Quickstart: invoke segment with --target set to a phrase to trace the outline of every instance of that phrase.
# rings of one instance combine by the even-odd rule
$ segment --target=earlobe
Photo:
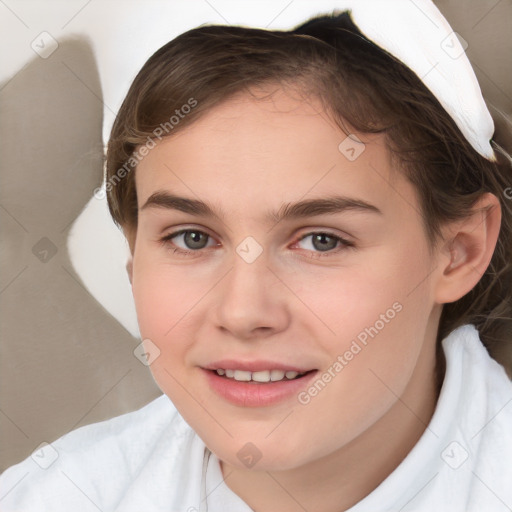
[[[486,192],[472,209],[473,213],[467,218],[452,224],[448,228],[447,242],[441,252],[439,260],[439,268],[443,271],[436,283],[435,299],[438,304],[455,302],[468,293],[479,281],[489,265],[497,243],[501,222],[501,208],[498,198],[492,194]]]

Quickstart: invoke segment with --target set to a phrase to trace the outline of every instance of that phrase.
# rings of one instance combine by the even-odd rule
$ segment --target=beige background
[[[70,227],[102,180],[102,144],[103,95],[96,57],[90,40],[82,36],[60,40],[58,52],[46,60],[35,55],[0,84],[0,143],[1,165],[0,188],[0,218],[3,240],[0,250],[1,363],[0,372],[0,471],[26,457],[43,441],[50,442],[74,428],[137,409],[160,394],[147,369],[132,354],[139,341],[129,334],[87,291],[74,271],[67,253],[66,242]],[[473,64],[492,113],[501,130],[508,129],[508,145],[512,148],[510,123],[495,108],[512,118],[512,1],[443,0],[435,2],[456,31],[469,43],[467,54]],[[21,22],[16,2],[6,3],[1,16],[11,16],[13,25]],[[84,3],[74,3],[77,18]],[[98,19],[98,23],[116,23],[112,19]],[[120,49],[118,59],[129,59]],[[512,366],[512,354],[505,355]],[[221,17],[212,21],[223,23]]]

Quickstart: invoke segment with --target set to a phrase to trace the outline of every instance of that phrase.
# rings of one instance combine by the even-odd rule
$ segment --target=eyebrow
[[[335,214],[347,211],[353,211],[365,213],[373,213],[382,215],[382,210],[364,200],[337,195],[321,198],[310,199],[292,203],[284,203],[279,210],[265,212],[263,219],[269,223],[277,223],[287,219],[297,219],[329,214]],[[196,216],[211,217],[222,219],[226,217],[222,210],[217,211],[207,203],[199,200],[177,196],[165,191],[155,191],[147,200],[141,208],[141,211],[150,208],[176,210]]]

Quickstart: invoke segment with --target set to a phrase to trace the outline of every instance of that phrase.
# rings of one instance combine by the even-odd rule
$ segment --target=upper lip
[[[218,360],[202,367],[205,369],[211,370],[224,369],[229,369],[255,372],[269,370],[274,370],[295,371],[299,373],[304,373],[312,370],[315,368],[300,366],[302,365],[292,365],[270,360],[259,360],[245,361],[230,359]]]

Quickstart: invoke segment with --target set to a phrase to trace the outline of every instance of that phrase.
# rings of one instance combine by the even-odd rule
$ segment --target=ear
[[[472,214],[461,221],[457,221],[446,226],[443,235],[445,243],[440,255],[438,268],[442,271],[435,284],[435,299],[438,304],[450,303],[456,301],[468,293],[479,281],[489,265],[497,242],[501,224],[501,207],[498,198],[490,193],[485,193],[472,208]]]
[[[132,255],[130,255],[126,265],[126,268],[128,275],[130,283],[131,284],[132,284],[133,272],[133,259]]]

